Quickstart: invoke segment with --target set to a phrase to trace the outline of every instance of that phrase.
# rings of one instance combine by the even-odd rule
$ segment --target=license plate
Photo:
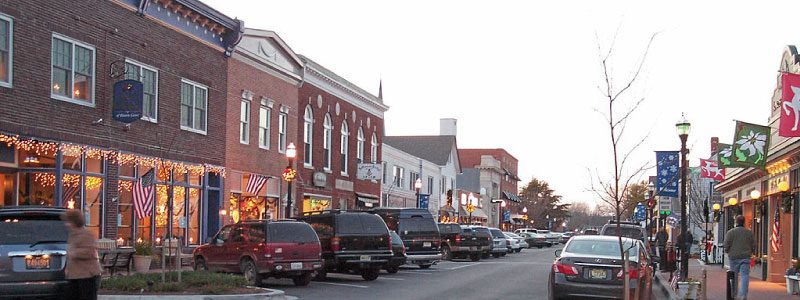
[[[431,242],[423,242],[423,247],[431,247]]]
[[[303,268],[303,263],[301,262],[292,262],[290,266],[291,270],[299,270]]]
[[[37,257],[26,258],[25,260],[27,270],[28,269],[49,269],[50,262],[48,257],[36,256]]]
[[[368,255],[362,255],[361,257],[360,255],[360,260],[363,261],[371,261],[371,257]]]
[[[607,276],[607,271],[602,269],[591,269],[590,272],[590,278],[593,279],[605,279]]]

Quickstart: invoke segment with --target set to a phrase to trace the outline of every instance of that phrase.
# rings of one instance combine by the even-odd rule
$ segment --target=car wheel
[[[260,286],[263,279],[263,275],[259,274],[255,264],[252,260],[246,258],[241,261],[240,266],[241,271],[245,278],[248,285],[253,286]]]
[[[327,276],[327,271],[324,269],[318,269],[320,270],[316,270],[314,273],[313,279],[318,281],[325,280]]]
[[[312,277],[310,273],[303,273],[303,274],[293,278],[292,279],[295,286],[305,286],[309,285]]]
[[[442,260],[452,260],[452,253],[449,247],[447,246],[443,246],[441,250],[442,256]]]
[[[193,269],[196,271],[207,271],[209,270],[205,261],[203,257],[197,256],[199,257],[195,257]]]
[[[495,253],[491,255],[495,258],[498,258],[502,255],[499,253]]]
[[[368,281],[372,281],[376,280],[379,276],[380,270],[377,268],[365,268],[367,269],[363,269],[361,275],[364,280]]]
[[[386,270],[389,274],[396,274],[399,270],[399,266],[390,266],[392,267],[387,267]]]
[[[490,257],[490,253],[489,252],[485,252],[481,254],[481,258],[484,259],[486,259]]]
[[[419,265],[420,269],[426,269],[430,268],[432,264],[423,264]]]
[[[473,261],[478,261],[480,260],[482,255],[478,253],[473,253],[469,255],[469,256],[472,262]]]
[[[552,244],[548,244],[547,247],[552,247]]]

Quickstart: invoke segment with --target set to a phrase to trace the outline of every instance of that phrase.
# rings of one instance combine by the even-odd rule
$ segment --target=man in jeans
[[[753,253],[754,245],[754,240],[752,232],[744,227],[744,216],[738,214],[735,219],[736,227],[728,231],[725,236],[724,245],[724,251],[727,253],[730,260],[730,270],[737,274],[737,282],[741,283],[738,294],[740,299],[746,300],[748,292],[749,280],[750,260]]]

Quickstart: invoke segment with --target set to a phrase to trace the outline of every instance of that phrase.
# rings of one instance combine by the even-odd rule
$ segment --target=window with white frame
[[[246,99],[242,99],[240,107],[240,143],[245,144],[249,144],[250,110],[250,101]]]
[[[132,79],[142,82],[143,90],[142,119],[152,122],[157,122],[158,99],[158,70],[154,68],[126,58],[125,67],[125,79]]]
[[[265,149],[270,149],[271,114],[271,109],[268,104],[268,99],[262,99],[261,104],[259,110],[259,147]]]
[[[94,106],[94,83],[95,79],[94,75],[95,65],[95,47],[54,33],[52,37],[51,62],[51,97],[57,99],[89,106]]]
[[[399,188],[403,188],[402,187],[404,183],[404,168],[396,166],[393,166],[393,178],[394,186]]]
[[[281,107],[281,110],[279,114],[279,120],[278,126],[279,124],[279,129],[278,151],[283,154],[286,150],[287,144],[287,131],[288,113],[288,109],[285,107]]]
[[[340,148],[341,160],[340,165],[342,174],[345,175],[348,173],[348,156],[349,138],[350,132],[345,119],[342,124],[341,133]]]
[[[427,182],[427,192],[430,196],[431,195],[433,194],[434,178],[435,177],[429,176]]]
[[[312,166],[312,157],[313,135],[313,123],[314,121],[312,108],[309,104],[305,109],[304,118],[304,165],[308,166]]]
[[[324,119],[323,146],[323,165],[325,170],[331,170],[332,145],[332,133],[333,127],[331,119],[330,114],[326,114]]]
[[[415,190],[415,185],[418,178],[419,180],[419,173],[415,172],[409,172],[409,189],[411,190]]]
[[[0,14],[0,86],[11,87],[12,83],[13,55],[13,20],[5,15]]]
[[[445,176],[442,176],[441,180],[440,181],[440,193],[443,194],[446,192],[447,186],[447,180]]]
[[[199,133],[206,134],[207,128],[207,94],[208,92],[206,87],[188,80],[183,79],[181,83],[181,129]]]
[[[371,140],[371,150],[370,154],[371,156],[370,158],[372,163],[376,163],[378,160],[378,146],[377,137],[375,133],[373,132]]]
[[[361,127],[359,127],[357,134],[357,162],[359,163],[363,163],[364,161],[365,139],[363,131]]]
[[[387,171],[388,165],[386,162],[382,162],[382,182],[383,184],[387,184],[387,175],[388,169]]]

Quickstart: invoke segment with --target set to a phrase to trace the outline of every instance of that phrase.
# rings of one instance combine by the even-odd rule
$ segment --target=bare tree
[[[592,177],[590,190],[604,202],[613,207],[615,218],[620,221],[624,208],[623,204],[630,185],[638,180],[649,167],[645,164],[637,167],[630,167],[628,161],[631,156],[643,143],[647,139],[647,135],[628,146],[623,141],[629,120],[645,99],[644,97],[628,97],[629,91],[639,77],[656,34],[651,36],[641,58],[636,64],[634,71],[621,85],[617,85],[611,70],[611,60],[616,39],[616,33],[607,50],[603,49],[597,36],[598,52],[604,86],[598,88],[602,94],[604,109],[595,110],[604,117],[607,126],[611,144],[613,167],[613,173],[610,179],[606,178],[596,170]],[[624,276],[624,299],[629,299],[628,278],[628,269],[626,255],[628,249],[624,249],[621,234],[619,238],[620,255]],[[617,232],[621,232],[619,223],[617,223]]]

